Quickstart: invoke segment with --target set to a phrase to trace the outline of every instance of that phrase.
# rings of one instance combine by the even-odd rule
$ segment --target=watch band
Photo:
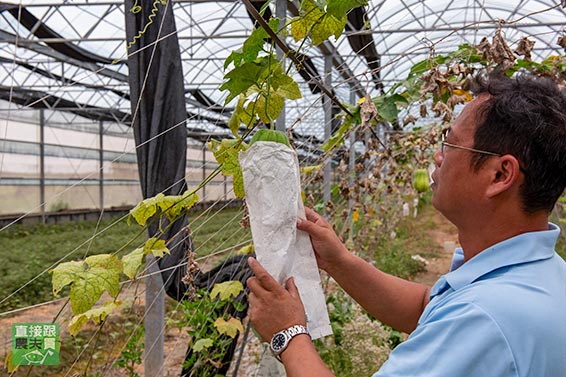
[[[270,348],[273,353],[278,360],[281,362],[280,355],[287,347],[291,339],[296,336],[301,334],[305,334],[310,335],[306,327],[302,325],[294,325],[273,335],[270,344]]]

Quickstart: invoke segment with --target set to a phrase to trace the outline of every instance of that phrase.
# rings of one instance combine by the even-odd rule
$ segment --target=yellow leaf
[[[460,89],[454,89],[453,92],[453,94],[460,96],[465,96],[465,102],[468,102],[472,100],[473,99],[472,94],[468,91]]]
[[[213,340],[209,338],[203,338],[205,339],[200,339],[197,341],[195,343],[192,348],[193,348],[194,352],[199,352],[212,346],[213,344]]]
[[[218,283],[214,285],[209,296],[213,299],[219,295],[221,300],[226,300],[232,297],[237,297],[244,288],[240,281],[234,280],[236,281],[227,281],[222,283]]]
[[[134,250],[128,254],[123,256],[121,260],[123,264],[123,272],[128,278],[133,279],[136,273],[139,268],[143,263],[143,258],[145,254],[144,249],[140,247]]]
[[[7,370],[8,373],[12,373],[16,371],[18,369],[19,365],[13,365],[12,360],[12,356],[13,356],[12,352],[11,348],[5,359],[4,365],[6,366]]]
[[[106,319],[106,318],[112,311],[120,306],[122,302],[120,299],[116,301],[106,301],[101,307],[89,310],[81,314],[73,316],[69,324],[69,333],[74,337],[86,323],[91,319],[96,323],[99,324]]]
[[[243,333],[243,327],[241,321],[233,317],[229,317],[231,318],[227,321],[222,318],[218,318],[214,323],[215,328],[217,329],[220,334],[225,334],[233,339],[237,334],[238,332]]]
[[[365,102],[366,98],[367,97],[364,97],[360,98],[357,102],[358,105],[360,105]]]
[[[147,254],[151,253],[152,254],[156,257],[160,258],[164,256],[164,254],[170,254],[170,252],[166,245],[165,241],[152,237],[147,240],[144,246],[144,253]]]
[[[244,246],[237,251],[236,254],[240,255],[244,255],[253,253],[254,251],[254,246],[253,244],[249,244],[249,245]]]
[[[358,222],[359,218],[359,212],[357,208],[353,210],[352,215],[352,221],[354,222]]]
[[[301,173],[303,173],[307,175],[309,175],[316,171],[318,171],[322,168],[322,164],[318,164],[320,165],[307,166],[301,167]]]

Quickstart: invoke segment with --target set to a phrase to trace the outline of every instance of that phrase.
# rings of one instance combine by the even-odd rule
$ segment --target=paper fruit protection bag
[[[308,233],[296,229],[297,217],[305,218],[304,206],[301,199],[300,172],[296,153],[284,144],[267,141],[255,142],[246,152],[241,152],[239,158],[243,173],[244,185],[253,241],[257,259],[281,285],[290,277],[294,278],[307,314],[307,326],[312,338],[316,339],[332,333],[319,273]]]

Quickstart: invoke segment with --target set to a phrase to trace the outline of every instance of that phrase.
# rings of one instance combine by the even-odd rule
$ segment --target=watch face
[[[274,352],[277,352],[283,349],[285,345],[286,341],[284,334],[276,334],[273,338],[271,343],[271,347]]]

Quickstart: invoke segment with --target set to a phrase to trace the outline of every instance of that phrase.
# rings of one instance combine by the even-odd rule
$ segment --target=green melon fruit
[[[428,190],[430,185],[428,173],[426,169],[419,169],[414,172],[413,177],[413,187],[419,192],[424,192]]]
[[[255,133],[250,142],[250,146],[254,144],[257,141],[268,141],[277,142],[285,145],[290,147],[290,143],[286,133],[277,130],[265,129],[260,129]]]

